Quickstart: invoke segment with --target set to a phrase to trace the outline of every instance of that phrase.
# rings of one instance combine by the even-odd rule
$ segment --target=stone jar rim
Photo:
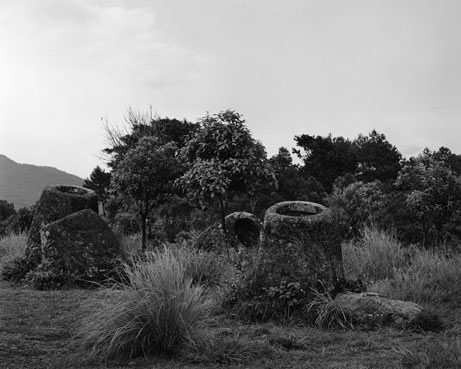
[[[72,196],[87,196],[96,193],[92,190],[81,186],[71,185],[55,184],[57,185],[51,185],[47,186],[48,191],[49,190],[54,190]]]
[[[317,203],[305,201],[283,201],[275,204],[268,208],[266,212],[266,217],[273,217],[285,220],[286,221],[311,221],[330,216],[331,216],[331,210],[323,205]]]

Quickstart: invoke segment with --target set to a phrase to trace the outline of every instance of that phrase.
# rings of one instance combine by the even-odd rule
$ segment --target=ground
[[[123,364],[99,364],[90,362],[73,338],[79,325],[80,319],[88,313],[88,306],[85,302],[99,292],[84,290],[50,291],[36,291],[23,286],[17,286],[0,281],[0,369],[103,368],[197,368],[209,367],[273,369],[278,368],[332,368],[370,369],[401,368],[439,368],[435,366],[422,366],[418,357],[428,357],[432,348],[436,346],[443,348],[457,343],[461,332],[461,307],[439,308],[447,327],[441,333],[419,333],[390,329],[363,332],[355,331],[324,330],[311,327],[283,327],[270,324],[247,325],[223,318],[216,330],[222,334],[230,334],[245,339],[264,342],[274,350],[272,354],[249,362],[225,364],[195,364],[185,359],[139,359]],[[457,366],[440,366],[440,368],[454,368]]]

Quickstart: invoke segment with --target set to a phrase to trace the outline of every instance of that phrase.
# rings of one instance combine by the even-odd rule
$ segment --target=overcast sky
[[[145,111],[151,106],[155,114],[194,121],[208,113],[215,113],[230,108],[242,113],[254,137],[264,144],[271,156],[281,146],[294,147],[293,137],[300,134],[344,136],[351,138],[377,129],[407,157],[418,153],[425,147],[436,149],[443,145],[461,154],[461,1],[457,0],[218,0],[0,0],[0,152],[18,162],[52,166],[86,178],[97,164],[101,165],[100,152],[105,146],[103,120],[116,125],[122,123],[128,107]]]

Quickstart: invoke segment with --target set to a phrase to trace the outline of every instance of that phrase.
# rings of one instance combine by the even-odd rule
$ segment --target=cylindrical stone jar
[[[324,206],[316,203],[301,201],[291,201],[274,204],[266,212],[260,241],[261,261],[257,279],[265,284],[267,288],[294,283],[299,283],[301,288],[308,294],[311,288],[328,290],[333,288],[336,281],[344,278],[344,271],[342,262],[341,243],[341,238],[334,223],[331,210]]]

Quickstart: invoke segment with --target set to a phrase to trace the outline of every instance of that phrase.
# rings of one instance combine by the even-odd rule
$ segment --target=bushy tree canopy
[[[296,145],[300,148],[293,151],[303,160],[304,166],[301,168],[305,176],[313,176],[320,182],[327,192],[331,192],[334,181],[337,177],[345,175],[347,173],[355,173],[357,168],[357,158],[356,149],[351,141],[342,137],[332,137],[331,134],[326,137],[319,136],[304,135],[295,136]]]
[[[228,110],[214,115],[208,115],[200,120],[200,128],[185,145],[182,151],[182,158],[192,163],[189,169],[178,181],[178,185],[189,195],[193,198],[200,201],[203,206],[208,202],[218,201],[221,213],[222,226],[225,231],[224,217],[230,200],[238,193],[245,193],[251,197],[255,195],[261,186],[275,181],[274,173],[267,160],[264,147],[252,137],[241,116],[236,112]]]
[[[183,167],[176,156],[177,148],[174,143],[163,143],[158,139],[154,137],[145,137],[140,139],[136,146],[128,150],[124,157],[117,165],[113,172],[112,185],[115,191],[119,193],[134,206],[141,220],[142,238],[142,248],[145,249],[146,241],[146,221],[155,206],[166,200],[174,191],[173,184],[176,179],[183,173]]]
[[[381,134],[374,130],[367,136],[359,135],[357,139],[353,142],[356,147],[357,159],[357,169],[356,176],[361,180],[365,182],[370,182],[376,180],[382,181],[382,182],[395,180],[401,167],[400,162],[402,158],[400,153],[395,146],[391,145],[387,140],[384,134]]]

